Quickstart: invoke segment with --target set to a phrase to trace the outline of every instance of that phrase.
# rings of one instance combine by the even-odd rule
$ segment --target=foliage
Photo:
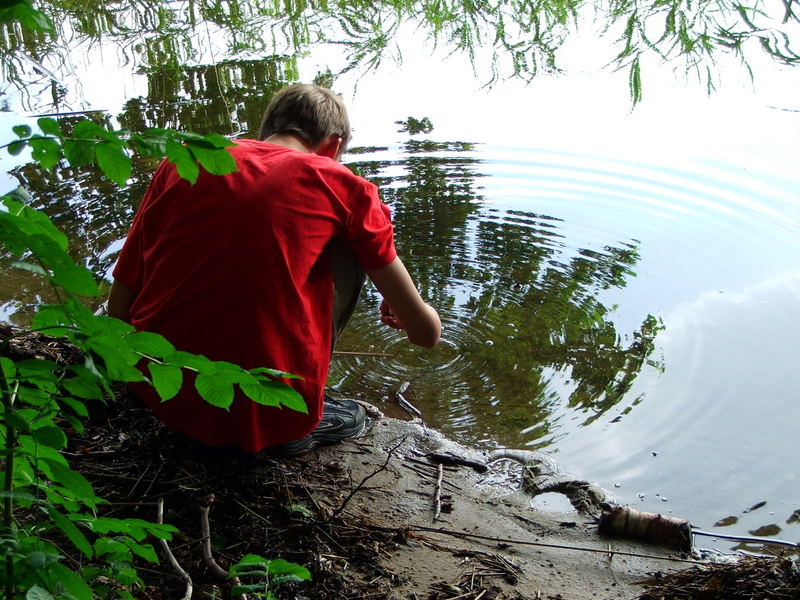
[[[273,600],[277,597],[273,594],[279,586],[285,583],[307,581],[311,579],[310,573],[305,567],[280,559],[269,560],[254,554],[244,556],[237,564],[230,566],[230,578],[238,577],[245,580],[238,585],[234,585],[231,591],[232,595],[243,594],[248,594],[255,598],[261,598],[265,600]]]
[[[101,500],[84,477],[71,469],[61,453],[68,443],[62,425],[82,431],[81,419],[89,414],[85,403],[111,393],[111,382],[150,381],[164,401],[174,396],[182,387],[184,370],[196,372],[195,388],[202,397],[214,405],[227,409],[233,400],[235,384],[256,403],[307,411],[303,400],[295,391],[276,379],[294,376],[264,367],[247,371],[234,365],[178,351],[164,337],[148,332],[136,332],[129,324],[107,317],[95,316],[79,299],[100,294],[90,273],[73,262],[67,253],[67,239],[44,215],[11,196],[5,196],[0,211],[0,240],[19,268],[37,273],[52,285],[62,302],[43,306],[34,318],[34,330],[64,337],[83,352],[84,364],[62,365],[42,359],[16,361],[0,356],[0,386],[2,398],[0,441],[4,463],[2,550],[6,560],[0,579],[10,600],[25,592],[28,598],[66,598],[90,599],[93,595],[108,596],[108,580],[116,583],[120,597],[129,597],[124,588],[139,582],[132,564],[134,555],[154,562],[158,558],[150,545],[143,543],[148,534],[167,539],[174,528],[131,519],[119,520],[96,516]],[[56,138],[68,146],[69,138],[58,138],[49,120],[39,124],[51,137],[32,135],[26,128],[14,128],[44,161],[56,152]],[[101,566],[89,565],[77,572],[65,565],[58,543],[60,536],[87,558],[99,560]],[[18,521],[14,518],[15,507],[24,509],[25,519]],[[41,140],[48,140],[45,152],[37,152]],[[106,142],[105,138],[95,141],[95,147]]]
[[[733,55],[747,65],[754,52],[761,50],[780,64],[795,65],[800,59],[793,37],[800,22],[797,0],[769,4],[761,0],[595,0],[490,0],[479,2],[468,0],[394,0],[331,2],[324,0],[302,0],[286,3],[258,0],[211,3],[195,0],[180,3],[146,0],[133,4],[108,0],[51,1],[45,4],[57,25],[85,39],[114,40],[139,66],[178,68],[197,57],[210,42],[212,29],[227,41],[227,57],[280,52],[301,57],[313,45],[326,43],[345,48],[348,54],[346,69],[375,67],[394,50],[401,56],[400,28],[407,24],[426,35],[434,43],[468,55],[475,63],[488,61],[493,80],[508,75],[530,80],[540,74],[559,71],[563,43],[585,29],[608,40],[608,65],[628,71],[630,90],[634,103],[642,98],[642,68],[649,58],[672,61],[697,74],[712,89],[715,78],[714,65],[720,55]],[[0,54],[4,53],[5,73],[12,75],[24,69],[18,58],[32,48],[23,28],[51,31],[43,15],[36,18],[28,0],[6,0],[10,10],[25,16],[20,25],[8,26],[0,35]],[[41,62],[49,52],[54,62],[63,60],[63,50],[40,42],[33,58]]]
[[[63,427],[82,432],[82,419],[88,416],[87,403],[111,394],[111,383],[145,381],[153,385],[164,402],[175,396],[183,385],[184,371],[195,372],[195,389],[207,402],[228,410],[236,387],[257,403],[307,412],[303,398],[281,380],[295,376],[268,368],[245,370],[235,365],[179,351],[160,335],[136,331],[129,324],[92,313],[80,299],[101,293],[91,273],[73,262],[67,251],[68,240],[45,215],[26,205],[24,192],[0,197],[0,242],[15,267],[36,274],[51,285],[59,302],[41,306],[32,323],[35,331],[63,337],[82,352],[83,364],[61,365],[47,359],[12,360],[0,353],[0,455],[3,459],[0,549],[4,564],[0,572],[0,582],[6,598],[90,600],[95,597],[132,599],[131,590],[141,582],[133,565],[135,557],[156,563],[158,558],[147,536],[168,540],[176,528],[135,519],[115,519],[97,515],[104,500],[96,496],[90,482],[70,467],[62,452],[69,442]],[[33,159],[47,170],[66,160],[72,167],[95,163],[114,182],[124,186],[131,174],[130,151],[149,157],[168,156],[182,177],[195,182],[201,167],[214,175],[235,171],[235,162],[226,148],[234,144],[221,136],[187,133],[153,128],[140,133],[109,129],[85,118],[65,133],[56,119],[40,117],[36,134],[26,123],[13,127],[17,139],[6,145],[12,155],[29,148]],[[10,1],[0,6],[0,23],[17,22],[45,32],[52,29],[49,19],[26,1]],[[269,572],[272,587],[287,579],[296,565],[281,567],[279,561]],[[83,560],[71,563],[64,556],[66,551],[82,555]]]
[[[199,164],[211,174],[228,174],[236,169],[235,161],[225,148],[234,145],[231,141],[217,134],[201,135],[159,128],[149,129],[140,134],[124,130],[115,131],[100,125],[89,119],[84,119],[75,124],[70,135],[64,135],[57,120],[45,116],[36,121],[41,132],[33,134],[29,125],[18,125],[12,128],[18,139],[7,144],[8,150],[12,155],[20,154],[27,146],[31,149],[32,157],[47,170],[55,166],[64,158],[71,166],[76,167],[96,162],[105,175],[121,186],[127,183],[132,171],[131,160],[127,150],[133,149],[143,156],[159,158],[165,156],[174,163],[180,176],[194,183],[199,175]]]

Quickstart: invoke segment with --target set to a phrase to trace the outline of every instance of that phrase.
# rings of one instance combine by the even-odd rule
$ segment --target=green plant
[[[269,560],[254,554],[245,555],[237,564],[231,566],[229,573],[230,578],[238,578],[245,581],[233,586],[231,591],[232,595],[247,594],[266,600],[273,600],[277,597],[274,594],[278,587],[285,583],[307,581],[311,579],[310,572],[306,568],[282,559]]]
[[[3,198],[0,213],[0,240],[19,268],[31,271],[51,282],[60,303],[43,306],[34,317],[33,330],[64,337],[83,352],[83,364],[61,365],[42,359],[16,361],[0,356],[0,389],[3,395],[0,410],[0,453],[4,464],[1,495],[3,502],[0,548],[5,563],[0,575],[6,598],[76,598],[80,600],[107,595],[109,585],[117,586],[119,597],[130,597],[125,588],[139,581],[132,564],[134,555],[153,562],[158,558],[150,545],[143,542],[148,535],[167,539],[175,528],[128,519],[118,520],[97,516],[102,499],[98,498],[86,478],[71,469],[61,452],[68,443],[62,424],[81,432],[81,419],[88,415],[85,402],[111,394],[110,383],[150,380],[164,401],[174,396],[183,384],[183,369],[197,372],[196,387],[200,395],[212,404],[226,408],[232,403],[235,385],[255,402],[306,411],[305,403],[296,392],[277,379],[293,376],[264,367],[247,371],[234,365],[178,351],[164,337],[148,332],[136,332],[130,325],[108,317],[96,316],[79,299],[100,293],[89,271],[75,264],[66,252],[67,241],[45,215],[8,196]],[[67,567],[58,539],[65,540],[95,565]]]
[[[52,598],[87,600],[95,596],[108,597],[112,592],[122,598],[132,597],[127,588],[140,582],[132,563],[135,556],[150,561],[158,561],[152,546],[143,541],[150,535],[167,540],[175,528],[132,519],[111,519],[97,515],[102,502],[84,477],[70,468],[61,451],[68,445],[63,424],[82,432],[82,420],[89,414],[85,403],[111,394],[112,382],[149,381],[166,402],[182,388],[184,370],[196,372],[195,387],[201,396],[216,407],[229,408],[236,386],[255,402],[306,412],[304,399],[281,380],[295,376],[268,368],[245,370],[232,364],[182,352],[157,333],[137,332],[129,324],[107,317],[94,315],[81,299],[98,296],[100,291],[90,271],[74,263],[67,251],[69,241],[44,214],[29,207],[19,196],[8,195],[0,198],[0,242],[14,266],[42,277],[51,285],[58,302],[41,306],[33,320],[32,330],[65,338],[83,353],[83,363],[63,366],[44,359],[14,361],[0,355],[0,456],[3,460],[0,550],[4,562],[0,577],[6,599],[42,600]],[[41,133],[34,133],[28,124],[12,128],[18,139],[6,145],[13,155],[30,146],[32,158],[48,169],[64,159],[74,166],[95,162],[105,174],[121,185],[130,177],[130,149],[154,157],[167,155],[184,178],[194,182],[201,168],[220,175],[235,170],[235,162],[225,148],[233,144],[219,135],[202,136],[166,130],[150,130],[140,134],[108,130],[87,119],[76,124],[69,136],[64,134],[56,120],[42,117],[37,123]],[[89,563],[68,565],[61,546],[66,541]]]

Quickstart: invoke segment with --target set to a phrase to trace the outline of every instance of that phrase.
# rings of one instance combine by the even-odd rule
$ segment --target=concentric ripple
[[[386,168],[401,255],[426,296],[439,310],[445,326],[442,344],[434,350],[415,349],[397,332],[384,329],[377,320],[377,297],[368,297],[341,347],[368,347],[392,357],[338,358],[332,376],[340,387],[396,405],[398,391],[421,411],[425,421],[467,442],[507,446],[546,446],[585,477],[598,478],[621,499],[659,512],[669,508],[707,527],[768,497],[774,509],[770,515],[753,513],[739,520],[739,530],[775,524],[798,532],[797,480],[790,425],[800,418],[795,396],[800,380],[795,364],[800,305],[800,181],[766,175],[715,160],[652,163],[527,149],[468,148],[459,162],[451,154],[414,154],[412,163],[395,154]],[[384,174],[379,154],[370,165],[379,178]]]

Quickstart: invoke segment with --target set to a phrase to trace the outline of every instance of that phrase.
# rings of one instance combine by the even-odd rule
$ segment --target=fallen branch
[[[504,538],[500,538],[489,536],[484,536],[440,528],[420,526],[409,526],[406,531],[422,531],[447,535],[462,538],[469,538],[514,545],[523,545],[568,550],[624,556],[693,564],[701,565],[706,563],[702,561],[672,557],[617,551],[611,551],[607,549],[584,547]]]
[[[209,516],[210,506],[215,500],[213,493],[205,499],[205,504],[200,507],[201,527],[201,533],[202,537],[201,542],[204,561],[213,575],[225,581],[231,581],[234,586],[241,586],[241,580],[237,577],[230,577],[228,572],[221,568],[215,560],[211,551],[211,540]],[[243,594],[235,597],[239,600],[248,600],[247,595]]]
[[[159,541],[162,549],[167,557],[169,562],[185,583],[186,585],[186,591],[182,600],[190,600],[193,594],[193,583],[190,576],[188,574],[177,561],[165,539],[160,539]],[[163,524],[163,516],[164,504],[163,499],[159,499],[157,515],[157,520],[158,524]]]
[[[226,581],[228,580],[228,572],[221,568],[215,560],[212,554],[209,516],[210,504],[214,502],[214,495],[207,497],[205,504],[200,507],[201,529],[201,543],[204,561],[214,576]]]

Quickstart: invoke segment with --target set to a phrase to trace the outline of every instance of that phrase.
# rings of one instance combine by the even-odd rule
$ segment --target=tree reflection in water
[[[409,392],[425,408],[425,422],[459,433],[470,441],[501,439],[505,445],[547,446],[559,437],[557,422],[574,408],[586,425],[622,402],[644,365],[661,368],[651,357],[655,337],[664,325],[652,315],[645,316],[639,329],[623,336],[611,318],[614,309],[602,304],[603,291],[626,286],[640,257],[636,240],[605,246],[602,251],[567,249],[558,218],[515,210],[499,210],[486,204],[478,189],[481,165],[471,144],[409,141],[398,159],[355,162],[351,167],[375,181],[382,189],[384,200],[393,207],[398,249],[425,295],[441,313],[445,327],[442,348],[422,353],[398,341],[398,337],[381,330],[374,317],[379,299],[369,291],[352,328],[339,346],[350,350],[369,349],[393,353],[393,358],[355,360],[349,357],[336,360],[330,382],[347,391],[392,396],[404,381],[410,381]],[[626,412],[643,399],[627,399]]]

